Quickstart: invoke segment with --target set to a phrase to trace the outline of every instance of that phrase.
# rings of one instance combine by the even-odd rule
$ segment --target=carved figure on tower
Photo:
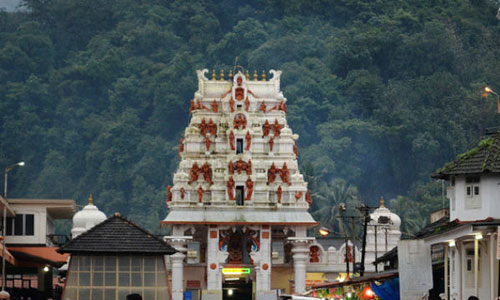
[[[234,118],[233,123],[233,127],[236,129],[240,129],[240,127],[245,130],[247,123],[246,117],[242,114],[237,114]]]
[[[203,197],[204,191],[202,187],[203,186],[200,186],[197,191],[198,195],[198,202],[201,203],[203,202]]]
[[[236,111],[235,110],[235,102],[233,98],[230,98],[229,103],[231,113],[232,112]]]
[[[208,127],[207,129],[207,124],[205,118],[202,118],[202,120],[200,124],[198,124],[198,128],[200,129],[200,134],[204,136],[206,135],[207,131]]]
[[[167,197],[166,202],[171,202],[172,200],[172,190],[171,192],[172,187],[173,186],[169,185],[167,187]]]
[[[274,139],[272,136],[269,140],[270,151],[272,152],[273,150],[274,143]]]
[[[279,186],[276,192],[277,196],[277,202],[280,203],[281,203],[282,195],[282,190],[281,186]]]
[[[268,171],[268,180],[267,184],[269,184],[275,181],[277,173],[279,172],[279,168],[278,170],[273,162],[269,170]]]
[[[217,136],[217,126],[210,117],[208,124],[207,125],[207,129],[210,133],[210,134],[215,136],[216,138]]]
[[[252,173],[252,164],[251,160],[249,160],[246,167],[246,173],[247,175],[251,175]]]
[[[248,113],[250,105],[250,101],[249,101],[248,97],[247,97],[244,102],[244,107],[246,112],[247,111]]]
[[[205,138],[205,142],[206,150],[209,151],[210,151],[210,147],[211,143],[210,137],[207,135]]]
[[[246,200],[251,200],[251,197],[253,192],[253,188],[254,184],[250,177],[248,177],[248,178],[245,183],[245,184],[247,191],[247,195],[245,199]]]
[[[280,136],[281,129],[285,126],[282,125],[281,126],[276,118],[274,124],[273,128],[274,134],[275,137]]]
[[[311,198],[309,190],[306,191],[305,199],[306,201],[309,205],[310,207],[312,204],[312,198]]]
[[[191,176],[189,183],[190,184],[198,179],[199,173],[199,167],[197,163],[198,162],[194,162],[194,163],[190,171],[190,178]]]
[[[212,175],[212,170],[208,163],[207,162],[202,166],[201,171],[203,173],[204,179],[207,183],[208,182],[211,186],[213,183],[211,179]]]
[[[280,103],[278,107],[278,110],[285,111],[283,112],[287,113],[286,105],[284,101],[280,102]]]
[[[295,195],[296,200],[298,200],[302,197],[303,193],[302,191],[297,191],[296,190]]]
[[[233,131],[230,131],[229,137],[229,141],[231,150],[233,150],[234,152],[235,148],[235,137]]]
[[[262,101],[260,105],[258,110],[264,113],[266,113],[266,109],[267,109],[266,105],[264,101]]]
[[[184,142],[183,138],[180,138],[179,150],[178,153],[179,157],[182,155],[180,154],[184,152],[184,145],[183,141]]]
[[[279,171],[281,179],[283,183],[288,183],[286,184],[291,185],[290,181],[289,180],[289,169],[287,168],[286,161],[283,165],[282,169]]]
[[[234,166],[232,162],[230,161],[228,164],[228,173],[232,175],[234,174]]]
[[[296,141],[295,140],[293,147],[293,151],[296,156],[297,158],[298,156],[298,149]]]
[[[251,135],[249,131],[248,130],[245,136],[246,144],[245,150],[248,151],[249,151],[251,144]]]
[[[234,192],[235,184],[234,179],[233,181],[232,175],[228,180],[226,184],[228,197],[229,197],[229,200],[235,200]]]
[[[185,191],[184,187],[181,187],[180,191],[180,195],[181,199],[184,199],[185,195]]]
[[[213,100],[213,103],[212,101],[211,106],[212,112],[217,113],[218,111],[218,105],[216,101],[217,100]]]
[[[268,121],[269,120],[266,120],[263,126],[263,136],[268,136],[270,132],[271,128],[271,126]]]

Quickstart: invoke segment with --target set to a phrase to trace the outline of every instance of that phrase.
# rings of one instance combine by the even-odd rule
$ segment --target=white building
[[[446,165],[434,173],[432,177],[449,181],[450,185],[447,192],[447,196],[450,201],[450,217],[441,219],[427,227],[420,233],[419,238],[424,239],[431,248],[434,263],[443,263],[444,299],[468,299],[472,294],[480,299],[497,299],[499,277],[497,253],[497,233],[500,223],[500,133],[496,132],[481,142],[477,147],[459,156],[457,160]]]

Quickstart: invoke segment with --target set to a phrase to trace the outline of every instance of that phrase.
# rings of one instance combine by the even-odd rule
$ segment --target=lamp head
[[[324,227],[321,227],[319,230],[319,234],[322,236],[327,236],[331,233],[330,230]]]
[[[487,86],[485,86],[484,89],[485,93],[489,93],[488,94],[492,92],[491,88]]]
[[[16,164],[19,166],[24,166],[25,164],[25,162],[23,161]]]

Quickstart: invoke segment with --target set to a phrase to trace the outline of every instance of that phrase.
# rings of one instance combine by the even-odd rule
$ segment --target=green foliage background
[[[442,207],[441,183],[429,180],[430,173],[471,146],[484,128],[498,125],[494,99],[481,100],[481,88],[487,83],[500,90],[500,25],[495,16],[499,2],[484,0],[338,0],[334,1],[264,0],[237,1],[135,0],[26,0],[27,12],[12,13],[0,12],[0,167],[24,159],[26,167],[17,169],[10,178],[9,196],[17,197],[71,198],[83,205],[92,192],[96,204],[108,214],[118,211],[155,232],[159,232],[159,221],[165,217],[165,186],[170,183],[178,161],[176,154],[178,142],[188,121],[189,102],[197,86],[195,70],[205,68],[230,70],[237,55],[239,64],[251,70],[283,69],[282,88],[288,100],[288,119],[293,130],[299,134],[300,161],[317,202],[312,209],[319,219],[332,221],[321,209],[338,201],[336,187],[350,191],[346,200],[376,205],[381,194],[390,200],[391,208],[402,215],[406,232],[413,232],[426,223],[429,212]]]

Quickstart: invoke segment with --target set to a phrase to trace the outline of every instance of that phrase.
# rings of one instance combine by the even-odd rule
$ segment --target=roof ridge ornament
[[[381,196],[380,199],[380,208],[385,208],[385,201],[383,196]]]
[[[88,202],[89,200],[88,205],[93,205],[93,197],[91,193],[90,194],[88,200]]]

